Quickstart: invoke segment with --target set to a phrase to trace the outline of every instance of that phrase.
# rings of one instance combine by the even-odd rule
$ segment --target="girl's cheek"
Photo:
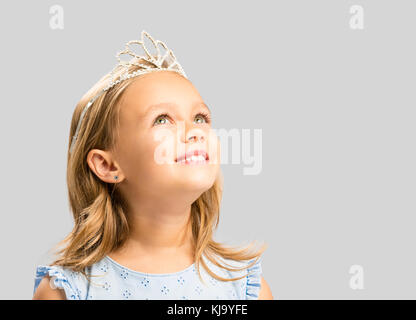
[[[162,128],[154,131],[150,140],[151,142],[148,148],[148,152],[152,153],[152,158],[156,164],[168,164],[174,162],[175,156],[175,145],[176,137],[175,133],[171,130]]]

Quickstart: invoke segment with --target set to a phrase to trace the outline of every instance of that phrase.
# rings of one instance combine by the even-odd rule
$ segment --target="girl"
[[[273,299],[270,289],[261,275],[261,255],[265,249],[265,245],[258,252],[250,252],[248,247],[240,250],[225,246],[213,240],[213,231],[218,226],[222,184],[219,141],[211,127],[211,112],[186,75],[170,49],[161,41],[155,41],[147,32],[142,31],[141,40],[129,41],[126,46],[117,56],[119,62],[113,70],[102,78],[79,102],[73,115],[70,131],[70,146],[68,151],[67,180],[70,206],[74,219],[74,229],[60,244],[64,246],[58,250],[59,257],[49,266],[37,266],[33,299]],[[131,60],[123,61],[121,55],[128,55]],[[145,52],[141,55],[137,53],[140,47]]]

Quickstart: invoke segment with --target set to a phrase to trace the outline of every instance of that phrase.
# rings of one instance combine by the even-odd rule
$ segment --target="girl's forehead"
[[[195,109],[203,107],[209,113],[210,113],[210,109],[209,108],[205,103],[205,102],[201,100],[197,100],[192,103],[191,101],[182,104],[171,101],[172,102],[163,102],[150,105],[145,107],[143,111],[143,115],[146,116],[153,113],[160,109],[172,109],[170,110],[188,109],[188,108],[192,111]]]
[[[203,110],[210,114],[212,113],[209,108],[204,101],[200,100],[194,101],[189,101],[185,103],[180,103],[173,101],[166,101],[154,104],[143,106],[139,108],[134,109],[125,109],[122,117],[127,121],[134,119],[138,121],[147,119],[161,112],[171,112],[176,113],[187,112],[192,113],[198,110]]]
[[[156,109],[165,108],[174,108],[183,107],[187,105],[203,104],[203,101],[198,92],[189,81],[171,72],[157,72],[154,74],[147,74],[142,78],[136,80],[127,88],[122,99],[122,112],[128,115],[143,116]]]

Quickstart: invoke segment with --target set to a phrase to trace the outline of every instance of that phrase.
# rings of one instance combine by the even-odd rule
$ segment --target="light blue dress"
[[[128,269],[107,256],[87,269],[87,273],[93,275],[90,282],[79,272],[75,272],[65,267],[40,265],[36,269],[34,292],[45,275],[49,275],[55,287],[63,289],[68,300],[77,300],[106,299],[119,300],[123,299],[162,300],[188,299],[193,300],[243,300],[258,299],[260,288],[262,269],[261,265],[262,257],[252,267],[239,271],[229,271],[219,267],[204,258],[210,269],[216,274],[228,279],[244,275],[247,275],[239,280],[226,282],[218,280],[208,274],[200,263],[200,269],[203,282],[201,282],[194,264],[181,271],[173,273],[158,274],[144,273]],[[243,262],[226,259],[220,259],[234,267],[238,267],[252,263],[255,259]]]

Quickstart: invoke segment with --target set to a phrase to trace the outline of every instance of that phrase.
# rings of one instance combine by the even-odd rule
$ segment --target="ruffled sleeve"
[[[261,277],[262,271],[261,262],[262,258],[260,257],[258,261],[252,266],[247,269],[248,273],[247,275],[246,296],[246,300],[257,300],[259,296],[260,289],[261,283]],[[254,259],[250,260],[248,264],[254,263],[253,262],[257,259]]]
[[[36,268],[35,282],[33,294],[34,294],[41,281],[44,276],[50,276],[53,283],[56,288],[64,289],[66,296],[67,300],[80,300],[79,289],[78,291],[72,282],[71,284],[70,278],[62,267],[58,266],[45,266],[41,265]]]

